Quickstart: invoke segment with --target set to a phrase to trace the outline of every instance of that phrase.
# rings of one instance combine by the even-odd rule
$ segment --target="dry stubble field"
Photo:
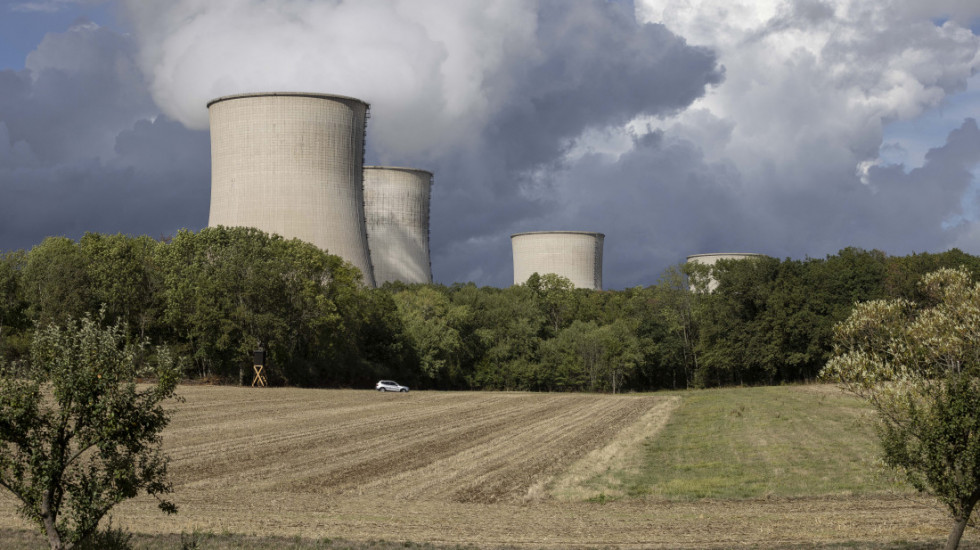
[[[161,515],[152,499],[143,498],[121,505],[114,514],[114,524],[135,532],[168,533],[199,531],[373,540],[377,539],[500,545],[663,547],[716,547],[866,540],[891,541],[941,538],[947,526],[942,513],[929,502],[905,497],[849,496],[784,499],[667,501],[662,499],[627,499],[601,503],[582,500],[574,485],[605,470],[638,467],[643,441],[655,436],[681,398],[674,396],[620,396],[565,394],[411,392],[407,394],[382,394],[365,390],[248,389],[231,387],[185,386],[178,392],[185,399],[165,435],[179,515]],[[0,497],[0,527],[25,528],[8,496]]]

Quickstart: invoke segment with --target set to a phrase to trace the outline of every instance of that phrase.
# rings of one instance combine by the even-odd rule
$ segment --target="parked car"
[[[409,387],[401,385],[394,381],[390,380],[381,380],[377,382],[376,387],[377,391],[386,392],[390,391],[395,392],[409,392]]]

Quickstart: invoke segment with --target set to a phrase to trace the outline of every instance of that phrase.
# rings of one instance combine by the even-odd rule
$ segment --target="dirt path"
[[[194,530],[294,536],[343,538],[353,540],[402,540],[467,544],[502,544],[561,548],[614,546],[624,548],[725,548],[818,542],[943,540],[947,527],[944,515],[929,502],[896,498],[854,498],[675,502],[621,501],[604,503],[543,501],[525,505],[510,503],[487,504],[390,499],[383,495],[354,496],[231,491],[184,494],[179,500],[184,507],[176,517],[164,517],[149,500],[126,504],[116,516],[118,524],[135,531],[164,533]]]

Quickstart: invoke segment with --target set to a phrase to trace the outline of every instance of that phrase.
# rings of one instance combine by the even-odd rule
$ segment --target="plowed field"
[[[585,453],[608,442],[618,432],[634,422],[657,401],[653,397],[618,398],[584,395],[546,395],[499,393],[432,393],[384,394],[366,391],[242,390],[234,388],[189,388],[183,392],[187,398],[167,434],[167,443],[177,488],[207,491],[238,486],[251,490],[324,495],[384,494],[391,499],[486,503],[522,501],[532,484],[559,472]]]
[[[943,514],[929,502],[904,498],[852,497],[774,500],[673,502],[641,499],[602,503],[574,500],[576,479],[585,479],[612,468],[628,468],[633,454],[663,425],[679,397],[561,394],[412,392],[407,394],[382,394],[372,391],[261,389],[187,386],[178,392],[185,398],[165,435],[179,515],[168,517],[157,511],[153,499],[141,498],[118,507],[113,522],[132,531],[154,533],[202,531],[463,543],[567,546],[708,547],[822,541],[940,538],[946,529]],[[11,499],[0,495],[0,526],[24,528]]]

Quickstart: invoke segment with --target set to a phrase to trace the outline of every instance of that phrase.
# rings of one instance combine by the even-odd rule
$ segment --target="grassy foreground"
[[[644,443],[644,467],[640,473],[626,477],[629,496],[652,495],[669,499],[791,497],[861,494],[907,490],[877,464],[878,445],[869,408],[864,403],[829,386],[802,386],[707,390],[688,394],[659,436]]]
[[[635,443],[633,457],[580,482],[585,491],[574,493],[594,501],[639,497],[673,500],[787,498],[863,495],[886,493],[908,493],[910,489],[898,481],[876,461],[878,446],[872,423],[872,412],[863,402],[830,386],[791,386],[787,387],[728,388],[675,393],[681,400],[662,427]]]

